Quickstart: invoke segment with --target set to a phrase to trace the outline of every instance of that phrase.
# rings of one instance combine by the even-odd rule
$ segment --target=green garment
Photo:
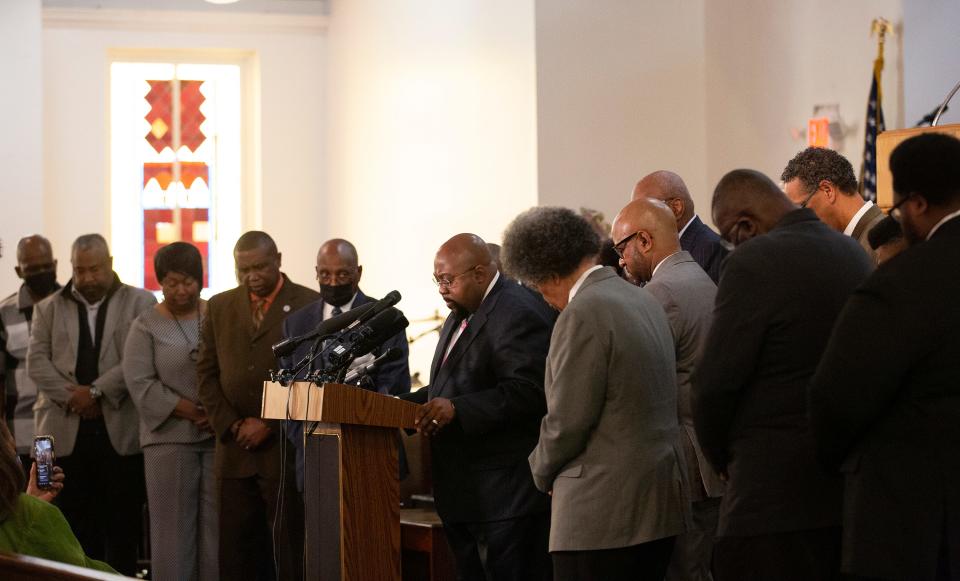
[[[115,570],[106,563],[88,558],[59,509],[51,504],[26,494],[20,494],[14,514],[0,524],[0,551],[17,553],[116,574]]]

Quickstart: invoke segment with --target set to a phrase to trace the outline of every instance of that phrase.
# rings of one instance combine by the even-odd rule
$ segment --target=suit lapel
[[[291,312],[292,308],[290,302],[292,291],[292,283],[283,274],[285,282],[267,311],[261,324],[259,329],[254,330],[253,326],[252,307],[250,304],[249,292],[246,297],[248,318],[250,322],[251,336],[252,340],[256,340],[268,332],[275,326],[281,323],[286,316]]]
[[[446,362],[439,366],[430,388],[431,396],[436,397],[443,392],[445,384],[474,339],[478,336],[486,322],[489,315],[494,309],[505,280],[502,274],[489,294],[470,319],[465,330],[457,340],[447,357]],[[444,341],[441,348],[438,352],[439,361],[443,362],[443,353],[446,349],[448,341]],[[447,336],[454,331],[455,316],[453,321],[448,320],[450,329]],[[438,359],[435,355],[435,364]]]
[[[867,228],[882,212],[878,206],[873,205],[866,211],[857,224],[852,232],[851,237],[859,241],[864,232]]]
[[[72,311],[71,316],[58,317],[62,321],[63,331],[68,337],[71,349],[70,353],[77,354],[79,347],[79,336],[78,303],[71,299],[65,296],[62,301],[66,308]],[[64,289],[64,292],[69,292],[69,289]]]
[[[443,354],[445,351],[456,322],[456,317],[452,311],[445,321],[441,329],[437,348],[431,365],[430,380],[431,386],[437,377],[440,365],[443,359]]]

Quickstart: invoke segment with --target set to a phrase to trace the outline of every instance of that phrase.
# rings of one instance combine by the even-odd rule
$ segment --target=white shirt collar
[[[960,210],[958,210],[945,216],[935,225],[931,229],[926,238],[928,241],[934,234],[942,225],[948,221],[960,216]]]
[[[861,219],[874,204],[870,201],[866,201],[854,215],[842,233],[848,236],[852,236],[855,229]]]
[[[694,220],[698,219],[698,215],[695,213],[680,230],[678,234],[679,237],[682,237],[686,230],[687,230]]]
[[[323,319],[326,320],[333,316],[333,312],[334,306],[328,303],[324,302],[323,311]],[[347,303],[339,307],[341,311],[341,314],[351,310],[356,298],[357,293],[355,293]]]
[[[651,276],[651,280],[656,275],[657,271],[664,262],[669,258],[679,253],[681,251],[677,251],[677,252],[671,254],[665,257],[659,262],[658,263],[653,270]]]
[[[481,304],[485,300],[500,277],[499,271],[497,271],[495,275],[489,284],[481,300]]]
[[[593,272],[599,269],[603,268],[603,265],[594,265],[594,266],[584,271],[578,279],[571,288],[569,292],[568,302],[573,300],[574,297],[577,293],[587,277]]]

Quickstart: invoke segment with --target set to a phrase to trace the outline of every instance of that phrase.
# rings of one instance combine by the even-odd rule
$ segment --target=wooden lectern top
[[[907,139],[925,133],[944,133],[960,139],[960,124],[953,124],[934,127],[911,128],[887,131],[879,134],[876,147],[877,163],[877,204],[885,210],[890,208],[893,204],[893,197],[892,176],[889,166],[890,155],[895,147]]]
[[[328,383],[319,386],[310,382],[300,381],[287,387],[275,382],[264,382],[261,417],[268,419],[288,419],[314,421],[326,423],[363,425],[393,428],[415,428],[414,420],[419,404],[348,385]]]

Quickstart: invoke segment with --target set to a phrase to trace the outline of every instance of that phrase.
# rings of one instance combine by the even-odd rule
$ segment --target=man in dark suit
[[[842,312],[810,387],[811,420],[820,456],[831,469],[842,471],[845,481],[843,524],[843,572],[865,579],[897,579],[938,580],[957,579],[960,574],[960,317],[957,301],[960,296],[960,158],[960,140],[941,134],[926,134],[906,140],[894,150],[890,158],[895,202],[890,214],[899,219],[910,247],[881,266],[853,295]]]
[[[690,253],[693,258],[710,277],[716,285],[719,281],[721,264],[729,251],[724,246],[719,236],[699,219],[691,196],[681,177],[673,172],[662,170],[649,174],[637,183],[633,192],[633,200],[648,198],[660,200],[667,204],[675,216],[680,239],[681,249]]]
[[[760,579],[801,580],[838,578],[842,482],[838,477],[826,474],[817,463],[807,418],[806,390],[842,305],[873,268],[870,260],[854,240],[825,226],[810,209],[798,209],[768,177],[752,170],[734,170],[717,184],[712,203],[713,216],[725,239],[737,247],[726,259],[717,295],[713,323],[699,368],[694,373],[692,399],[695,428],[704,454],[717,471],[728,479],[721,507],[717,542],[714,553],[714,574],[718,581]]]
[[[549,526],[549,498],[535,489],[527,459],[538,439],[540,421],[546,411],[543,382],[545,362],[555,315],[527,290],[500,275],[486,243],[474,234],[460,234],[445,242],[436,253],[433,278],[451,312],[442,329],[432,365],[430,384],[404,398],[424,404],[417,417],[419,431],[430,438],[435,502],[457,564],[459,578],[467,581],[549,579],[551,574],[547,545]]]
[[[799,153],[788,163],[781,176],[786,194],[791,201],[803,208],[809,207],[824,223],[836,230],[854,238],[876,263],[878,258],[868,241],[868,232],[883,219],[884,215],[880,208],[860,195],[853,168],[849,161],[836,151],[827,148],[809,147]]]
[[[365,295],[358,287],[362,272],[355,246],[347,240],[333,239],[322,244],[318,252],[316,262],[316,274],[320,287],[321,299],[294,313],[284,321],[282,333],[284,338],[293,337],[312,331],[323,321],[375,300]],[[401,350],[402,356],[396,360],[388,362],[369,374],[361,386],[386,395],[397,395],[410,392],[410,377],[408,363],[409,350],[405,333],[401,332],[373,351],[371,355],[358,358],[355,364],[368,363],[388,350],[395,347]],[[296,461],[298,490],[303,490],[303,422],[289,421],[287,425],[287,435],[296,448]],[[283,361],[283,366],[287,368],[303,359],[311,350],[311,341],[299,345],[295,352]],[[297,378],[305,377],[317,364],[311,364]]]
[[[688,494],[691,501],[692,527],[677,537],[667,576],[667,581],[710,581],[713,545],[724,484],[707,461],[696,438],[690,404],[690,377],[699,364],[712,320],[717,287],[705,272],[686,251],[681,250],[673,214],[665,204],[656,200],[642,199],[632,201],[617,215],[612,228],[613,239],[621,242],[614,248],[620,256],[629,280],[643,287],[660,303],[667,315],[675,348],[678,415],[689,483]]]
[[[235,245],[234,253],[239,287],[213,296],[209,301],[203,323],[198,373],[199,393],[216,435],[215,469],[218,481],[220,513],[220,572],[223,579],[271,579],[278,570],[280,579],[300,579],[302,566],[303,520],[302,506],[295,489],[293,462],[288,462],[284,472],[281,462],[284,439],[279,421],[260,419],[263,383],[276,363],[270,346],[280,339],[282,322],[290,313],[315,301],[319,297],[315,291],[294,283],[280,272],[281,257],[272,238],[264,232],[253,231],[243,234]],[[278,508],[278,490],[282,484],[290,497]]]

